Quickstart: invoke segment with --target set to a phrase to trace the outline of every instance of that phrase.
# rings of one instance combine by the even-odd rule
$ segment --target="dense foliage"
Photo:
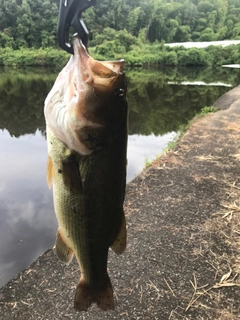
[[[230,39],[240,39],[240,0],[97,0],[97,5],[87,10],[84,14],[84,20],[91,31],[91,39],[88,45],[93,48],[92,52],[97,57],[104,59],[123,57],[131,64],[166,64],[170,65],[183,64],[214,64],[215,57],[209,57],[209,52],[193,49],[187,54],[181,49],[164,49],[162,43],[190,41],[206,41]],[[0,64],[51,64],[57,64],[64,56],[57,57],[58,52],[50,49],[57,49],[56,30],[59,0],[0,0]],[[19,53],[17,59],[5,56],[10,53],[2,49],[41,49],[36,55],[26,50],[27,55],[26,59]],[[232,61],[238,59],[237,49],[234,52]],[[215,54],[211,49],[211,56]],[[46,55],[45,49],[49,49]]]
[[[195,49],[197,48],[185,49],[183,46],[171,48],[162,44],[142,44],[136,45],[127,52],[122,53],[109,47],[109,51],[105,47],[105,42],[101,46],[101,50],[97,47],[89,48],[90,53],[95,59],[102,60],[119,59],[124,57],[126,65],[131,66],[141,66],[145,67],[156,66],[175,66],[179,65],[184,66],[203,66],[229,64],[239,63],[240,59],[240,45],[233,45],[225,47],[210,46],[205,49]],[[62,50],[52,48],[42,49],[22,48],[18,50],[13,50],[9,48],[1,49],[0,47],[0,65],[25,66],[57,66],[59,71],[66,63],[69,58],[69,54]]]
[[[0,65],[9,66],[9,65],[14,66],[58,66],[60,70],[66,63],[70,56],[65,51],[52,48],[43,49],[41,48],[37,49],[29,48],[21,48],[18,50],[13,50],[10,48],[0,48]]]
[[[125,33],[119,35],[120,47],[121,45],[121,38],[127,36],[125,50],[134,43],[134,38],[141,38],[141,40],[173,42],[192,41],[207,41],[227,39],[240,39],[240,0],[97,0],[97,5],[87,10],[84,14],[84,19],[91,31],[92,37],[92,45],[98,45],[107,39],[102,35],[110,28],[117,31],[125,30]],[[59,0],[0,0],[0,47],[12,47],[15,49],[22,47],[28,47],[43,48],[56,46],[56,37],[55,33],[57,20]],[[114,41],[110,34],[107,41]]]
[[[233,45],[225,47],[217,46],[210,46],[204,49],[191,48],[187,49],[182,46],[175,47],[171,47],[156,43],[152,44],[141,44],[139,41],[138,45],[132,46],[130,50],[124,53],[119,52],[116,48],[109,47],[109,50],[105,49],[106,44],[104,43],[100,46],[94,48],[90,48],[90,53],[96,58],[100,60],[109,59],[118,59],[123,57],[126,63],[131,66],[149,66],[151,65],[160,66],[164,65],[169,66],[183,65],[181,66],[201,66],[218,65],[239,63],[240,59],[240,45]]]
[[[227,39],[233,38],[237,39],[240,35],[240,25],[239,21],[240,15],[240,0],[116,0],[110,1],[108,0],[98,1],[97,7],[86,13],[86,20],[91,28],[95,39],[105,28],[109,27],[119,31],[124,29],[133,36],[142,37],[151,42],[158,41],[172,42],[195,41],[207,41]]]

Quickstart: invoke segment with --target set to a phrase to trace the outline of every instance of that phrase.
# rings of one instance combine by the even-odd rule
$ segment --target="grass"
[[[169,142],[166,148],[165,147],[165,151],[167,151],[172,149],[176,146],[178,139],[179,138],[175,138],[175,140]]]
[[[197,118],[201,118],[206,115],[210,113],[213,113],[219,110],[219,108],[216,108],[212,106],[208,107],[201,108],[203,109],[194,117]]]
[[[145,164],[144,168],[148,168],[150,165],[151,167],[151,165],[153,161],[149,160],[146,158],[145,159]]]
[[[218,296],[222,296],[223,292],[223,288],[240,287],[240,281],[239,274],[240,276],[239,258],[237,252],[239,252],[239,242],[240,226],[239,222],[240,216],[240,206],[236,199],[239,199],[240,193],[239,188],[232,184],[230,184],[225,181],[229,188],[228,191],[232,199],[228,202],[220,203],[223,209],[213,215],[211,221],[206,222],[202,227],[201,232],[203,239],[207,235],[211,235],[208,239],[207,243],[204,245],[202,240],[203,247],[206,246],[205,249],[202,248],[201,252],[195,253],[203,258],[210,255],[211,257],[208,262],[215,270],[215,276],[212,283],[207,283],[199,287],[196,274],[193,272],[193,281],[189,280],[193,289],[193,292],[185,311],[188,311],[192,308],[201,308],[208,307],[198,301],[204,298],[208,300],[215,301],[217,298],[216,294],[218,291]],[[228,254],[223,250],[222,252],[212,251],[216,238],[222,240],[225,246],[229,248]],[[222,310],[224,311],[218,319],[239,319],[229,312],[231,310]],[[226,313],[228,317],[226,318]]]
[[[145,160],[145,164],[144,169],[145,169],[151,166],[154,161],[155,161],[163,155],[174,148],[181,139],[186,132],[196,120],[197,119],[199,119],[205,116],[210,113],[213,113],[219,110],[219,109],[212,106],[206,106],[198,113],[197,113],[193,119],[189,121],[187,125],[184,125],[179,127],[178,136],[173,140],[169,142],[166,148],[164,148],[160,154],[156,156],[156,158],[151,161],[146,158]]]
[[[217,289],[225,287],[231,287],[235,286],[239,287],[240,283],[235,282],[236,277],[238,277],[238,272],[234,275],[232,275],[233,271],[229,266],[229,271],[222,276],[221,279],[214,284],[209,286],[208,284],[198,287],[197,280],[195,273],[193,275],[194,280],[193,283],[190,279],[190,282],[192,286],[194,291],[191,299],[188,305],[184,311],[188,311],[195,303],[198,299],[204,295],[209,294],[209,290]]]

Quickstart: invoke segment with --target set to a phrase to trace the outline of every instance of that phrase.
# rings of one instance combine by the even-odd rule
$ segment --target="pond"
[[[47,186],[46,179],[46,171],[47,149],[45,135],[45,126],[43,114],[43,103],[57,75],[56,71],[37,69],[24,70],[0,69],[0,180],[0,287],[24,269],[42,253],[54,245],[57,224],[53,209],[52,195]],[[240,76],[239,71],[224,68],[214,69],[178,69],[144,70],[127,70],[128,85],[129,119],[128,170],[128,181],[132,180],[144,167],[146,163],[159,155],[169,142],[175,138],[180,128],[185,125],[205,106],[210,106],[223,94],[233,87],[239,84]]]

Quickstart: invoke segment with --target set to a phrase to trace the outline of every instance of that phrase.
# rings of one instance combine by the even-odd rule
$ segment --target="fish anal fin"
[[[76,290],[74,303],[74,307],[76,311],[85,311],[90,307],[92,303],[96,303],[99,308],[104,311],[113,310],[114,308],[113,290],[112,287],[111,282],[108,275],[107,276],[106,280],[104,284],[100,286],[89,285],[89,284],[85,282],[83,278],[81,278]]]
[[[72,259],[74,254],[73,252],[67,245],[64,241],[59,231],[59,229],[56,236],[56,253],[59,259],[67,264],[69,264],[70,263]]]
[[[111,249],[117,254],[122,254],[124,251],[126,247],[127,238],[126,225],[126,221],[124,213],[123,213],[121,226],[117,236],[113,244],[111,245]]]
[[[48,155],[47,168],[47,183],[50,190],[51,188],[51,187],[53,183],[54,170],[53,163],[50,157]]]

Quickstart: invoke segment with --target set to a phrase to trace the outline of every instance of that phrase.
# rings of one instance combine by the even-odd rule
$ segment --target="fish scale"
[[[118,183],[109,188],[109,183],[104,183],[108,190],[104,190],[101,177],[105,173],[96,165],[99,155],[102,160],[102,154],[90,156],[80,157],[78,162],[75,155],[75,160],[69,160],[73,154],[58,139],[54,137],[52,132],[48,128],[47,133],[48,140],[51,141],[50,146],[55,146],[55,148],[49,148],[49,155],[53,162],[55,168],[53,185],[54,205],[60,232],[64,241],[67,245],[75,254],[81,270],[84,270],[84,278],[90,284],[101,284],[102,280],[107,273],[107,261],[108,249],[115,239],[119,230],[123,214],[122,207],[119,205],[117,212],[115,203],[119,200]],[[69,169],[74,173],[77,166],[75,165],[79,165],[79,171],[83,181],[76,179],[75,175],[66,182],[64,182],[64,175],[68,174]],[[109,196],[117,198],[107,201]],[[66,162],[70,168],[66,169]],[[107,208],[103,208],[106,201]],[[63,158],[58,156],[63,153]],[[120,204],[123,200],[124,199],[120,199]],[[95,184],[98,182],[99,186]],[[113,192],[115,188],[115,195]],[[92,177],[96,180],[93,181]]]

